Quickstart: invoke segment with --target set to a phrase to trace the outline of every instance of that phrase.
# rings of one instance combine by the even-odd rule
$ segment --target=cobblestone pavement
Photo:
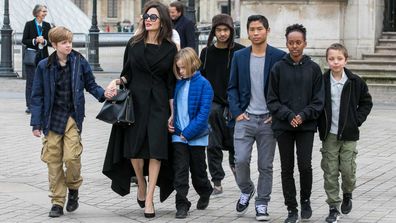
[[[32,136],[29,125],[30,117],[24,113],[25,106],[24,97],[24,80],[13,78],[0,78],[0,211],[0,222],[144,222],[149,221],[143,217],[143,211],[136,203],[136,187],[132,185],[131,194],[124,197],[115,194],[110,188],[110,181],[101,172],[111,126],[94,119],[101,106],[91,95],[86,95],[86,117],[82,134],[84,149],[82,157],[84,183],[80,189],[80,207],[75,213],[67,213],[59,219],[51,219],[47,216],[51,205],[48,196],[47,169],[45,164],[40,161],[41,140]],[[361,139],[358,143],[357,170],[357,187],[354,193],[353,210],[349,215],[342,216],[340,222],[396,222],[396,136],[396,104],[381,104],[376,102],[373,110],[368,119],[361,129]],[[164,203],[159,203],[158,192],[155,199],[156,217],[150,221],[157,222],[250,222],[255,221],[255,212],[252,204],[244,217],[237,217],[235,210],[235,204],[239,197],[239,192],[230,170],[227,165],[227,153],[225,153],[224,162],[226,177],[223,183],[224,192],[222,196],[211,199],[208,209],[203,211],[196,210],[195,206],[199,197],[194,190],[190,190],[189,198],[193,204],[187,219],[183,220],[175,220],[174,192]],[[313,169],[314,177],[311,201],[313,210],[313,217],[307,222],[323,222],[328,213],[328,208],[325,202],[326,197],[323,187],[322,171],[320,167],[320,141],[315,137],[313,157]],[[283,203],[283,199],[280,178],[280,166],[279,155],[277,151],[274,163],[274,176],[272,200],[269,207],[271,222],[282,222],[286,215],[286,209]],[[118,74],[116,73],[96,73],[97,81],[103,86]],[[254,150],[251,167],[253,180],[257,183],[256,154]],[[298,176],[295,183],[299,185]],[[119,65],[112,65],[115,69]]]

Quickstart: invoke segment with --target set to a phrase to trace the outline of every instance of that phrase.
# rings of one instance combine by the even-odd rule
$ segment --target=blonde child
[[[178,80],[176,84],[173,107],[174,111],[174,116],[169,121],[168,126],[169,130],[172,134],[173,152],[174,184],[176,192],[176,218],[186,218],[191,205],[187,198],[189,187],[189,169],[191,173],[192,183],[196,191],[200,197],[197,204],[197,209],[203,210],[209,205],[209,198],[213,190],[206,171],[205,148],[208,144],[208,138],[209,130],[208,121],[213,95],[213,91],[209,82],[202,76],[198,70],[200,66],[200,61],[195,51],[191,48],[187,47],[180,50],[175,57],[174,64],[174,72]]]

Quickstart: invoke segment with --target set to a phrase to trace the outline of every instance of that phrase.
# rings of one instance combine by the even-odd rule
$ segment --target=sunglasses
[[[147,14],[145,14],[141,17],[145,20],[150,19],[150,21],[155,22],[157,19],[161,18],[155,14],[152,14],[150,15],[146,13]]]

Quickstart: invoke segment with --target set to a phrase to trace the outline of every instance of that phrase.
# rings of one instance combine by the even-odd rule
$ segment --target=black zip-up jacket
[[[366,119],[371,110],[373,105],[371,96],[369,93],[366,83],[358,76],[354,74],[348,69],[344,68],[345,73],[348,78],[343,88],[341,95],[337,139],[347,141],[355,141],[359,139],[359,128]],[[331,93],[330,70],[324,73],[325,93],[325,107],[319,119],[318,126],[319,134],[322,141],[326,139],[330,131],[331,125],[332,110],[331,105]]]
[[[275,137],[285,131],[316,131],[317,125],[317,120],[323,108],[324,102],[324,92],[322,72],[318,64],[311,60],[309,56],[304,55],[300,62],[294,62],[291,58],[289,53],[284,58],[273,66],[269,79],[269,85],[267,101],[267,105],[269,110],[272,115],[272,128],[275,134]],[[296,115],[300,115],[303,121],[301,125],[295,128],[289,124]]]

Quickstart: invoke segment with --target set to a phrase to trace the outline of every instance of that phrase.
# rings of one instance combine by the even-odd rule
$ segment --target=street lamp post
[[[88,54],[88,60],[92,70],[95,71],[102,71],[104,70],[100,67],[99,60],[99,31],[100,31],[97,25],[97,0],[93,0],[93,8],[92,21],[92,25],[90,29],[89,28],[89,33]]]
[[[194,24],[195,30],[195,47],[194,47],[196,52],[198,52],[199,38],[199,32],[198,32],[196,24],[197,24],[195,12],[195,0],[189,0],[188,2],[188,6],[186,12],[186,17],[191,20]]]
[[[4,16],[3,25],[1,29],[1,54],[0,73],[0,77],[15,77],[16,75],[13,68],[12,57],[12,30],[10,25],[9,12],[9,2],[10,1],[6,0],[4,2]]]

